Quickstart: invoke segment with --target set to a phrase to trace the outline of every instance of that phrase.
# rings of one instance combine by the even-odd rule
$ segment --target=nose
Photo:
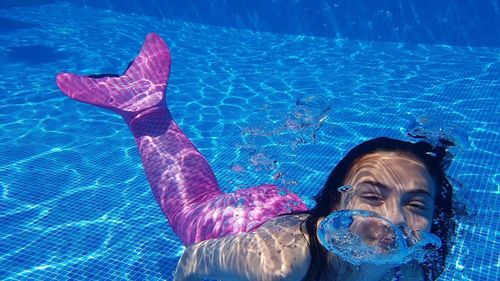
[[[407,222],[404,215],[402,211],[398,208],[399,209],[387,210],[385,218],[398,227],[407,225]]]

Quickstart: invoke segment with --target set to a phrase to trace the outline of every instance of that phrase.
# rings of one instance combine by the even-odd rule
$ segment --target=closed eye
[[[379,204],[383,203],[384,199],[379,195],[375,194],[362,194],[360,197],[364,200],[368,202],[368,203],[375,204]]]
[[[418,201],[410,201],[408,204],[408,206],[414,209],[421,211],[425,211],[429,209],[425,203],[426,202]]]

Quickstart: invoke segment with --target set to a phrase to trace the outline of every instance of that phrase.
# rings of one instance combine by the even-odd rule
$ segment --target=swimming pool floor
[[[172,232],[150,192],[133,138],[121,118],[109,112],[70,100],[56,88],[55,76],[60,70],[83,74],[121,73],[137,53],[147,32],[155,32],[164,37],[172,52],[172,66],[166,100],[174,118],[211,164],[222,188],[227,191],[264,183],[285,184],[307,202],[320,188],[329,172],[349,149],[364,140],[379,136],[406,139],[405,130],[411,120],[425,114],[456,135],[468,135],[448,174],[463,186],[457,185],[457,193],[473,215],[459,225],[457,240],[441,280],[499,280],[499,217],[500,163],[499,129],[500,49],[369,42],[283,35],[209,26],[56,3],[52,5],[1,10],[8,23],[0,31],[0,94],[0,226],[0,280],[170,280],[183,247]],[[307,110],[314,124],[298,130],[286,125],[300,109],[295,102],[305,95],[314,95],[320,100],[328,100],[329,110],[325,104],[316,104]],[[325,122],[317,121],[327,113]]]

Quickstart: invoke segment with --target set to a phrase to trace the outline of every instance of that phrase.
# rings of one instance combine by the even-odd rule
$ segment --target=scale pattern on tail
[[[185,245],[189,245],[206,240],[246,232],[251,232],[268,220],[277,216],[299,211],[306,211],[307,207],[297,195],[282,187],[270,184],[262,185],[238,190],[234,193],[224,193],[208,201],[198,204],[193,204],[188,213],[182,215],[183,219],[179,219],[178,228],[183,232],[178,234]]]

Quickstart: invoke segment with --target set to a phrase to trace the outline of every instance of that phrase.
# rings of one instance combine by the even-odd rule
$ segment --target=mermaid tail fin
[[[139,113],[151,108],[161,105],[165,100],[165,91],[167,84],[170,71],[171,59],[169,49],[161,37],[154,33],[147,34],[147,36],[139,54],[132,62],[122,76],[108,76],[104,75],[88,76],[82,76],[70,73],[61,73],[57,75],[56,80],[57,84],[64,94],[76,100],[112,110],[120,114],[128,121]]]

